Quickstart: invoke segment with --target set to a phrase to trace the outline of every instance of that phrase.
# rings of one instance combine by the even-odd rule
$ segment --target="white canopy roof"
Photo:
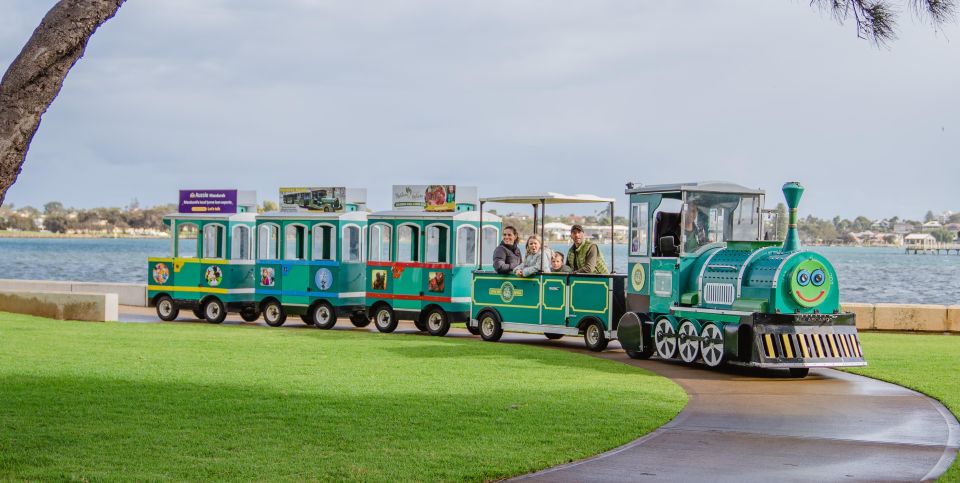
[[[612,198],[604,198],[589,194],[582,194],[568,195],[550,192],[536,194],[494,197],[481,198],[481,202],[511,203],[516,204],[538,205],[542,203],[547,204],[595,203],[610,203],[616,201]]]

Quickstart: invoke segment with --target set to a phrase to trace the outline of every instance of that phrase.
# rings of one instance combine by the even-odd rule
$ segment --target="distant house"
[[[914,233],[907,236],[903,239],[907,248],[920,249],[933,249],[936,245],[936,240],[930,233]]]
[[[559,222],[550,222],[544,224],[544,231],[548,240],[564,240],[569,237],[569,233],[572,225]]]
[[[922,230],[926,231],[930,230],[934,230],[942,228],[942,224],[934,220],[932,220],[922,224]]]
[[[897,234],[904,235],[910,234],[913,230],[913,226],[908,223],[898,222],[893,225],[893,232]]]
[[[890,221],[883,219],[885,220],[878,220],[873,222],[871,226],[872,229],[881,231],[885,231],[890,228]]]

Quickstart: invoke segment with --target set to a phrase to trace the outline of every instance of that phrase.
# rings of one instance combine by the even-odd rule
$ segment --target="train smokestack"
[[[783,252],[797,251],[800,247],[800,242],[797,228],[798,212],[798,205],[804,191],[804,189],[799,182],[787,182],[782,188],[789,211],[789,220],[788,229],[782,247]]]

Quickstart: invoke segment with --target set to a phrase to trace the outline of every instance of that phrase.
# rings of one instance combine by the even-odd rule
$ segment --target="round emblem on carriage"
[[[640,292],[643,288],[645,284],[645,271],[642,264],[638,263],[634,265],[634,266],[631,272],[631,283],[633,291]]]
[[[513,299],[515,295],[513,285],[509,282],[504,282],[501,286],[500,290],[500,294],[501,300],[505,303],[510,303]]]
[[[320,268],[315,275],[315,282],[319,290],[324,291],[328,290],[331,286],[333,281],[333,277],[332,273],[329,269],[325,268]]]

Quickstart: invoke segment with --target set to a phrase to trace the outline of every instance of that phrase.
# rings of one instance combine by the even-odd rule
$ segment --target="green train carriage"
[[[489,267],[475,272],[473,276],[472,309],[469,327],[478,332],[485,341],[498,341],[504,332],[539,333],[550,339],[558,339],[564,336],[583,335],[586,346],[593,351],[602,351],[616,336],[617,324],[625,310],[624,290],[626,275],[614,274],[537,273],[524,278],[513,274],[498,274]],[[602,203],[607,205],[612,215],[614,200],[590,195],[563,195],[556,192],[532,195],[508,196],[483,199],[481,205],[490,202],[527,205],[534,207],[534,225],[543,233],[547,205],[562,204]],[[611,222],[610,240],[614,230]],[[612,267],[615,261],[612,257],[609,261]]]
[[[170,321],[177,318],[181,309],[191,310],[197,319],[204,319],[211,323],[221,323],[229,312],[239,312],[244,320],[253,321],[259,317],[254,298],[254,285],[253,234],[256,212],[256,193],[251,191],[223,190],[182,190],[180,212],[165,216],[162,222],[169,227],[171,235],[171,257],[148,257],[148,300],[161,320]]]
[[[811,367],[861,366],[866,364],[856,329],[854,314],[840,310],[838,277],[830,261],[818,253],[800,249],[796,226],[797,208],[803,189],[798,183],[787,183],[783,189],[790,212],[788,235],[784,242],[763,240],[763,192],[725,183],[691,183],[642,187],[627,186],[630,198],[629,257],[629,279],[626,296],[627,311],[619,322],[618,339],[630,357],[645,358],[657,353],[658,357],[691,363],[700,360],[712,368],[726,362],[768,368],[788,368],[794,376],[805,376]]]
[[[258,215],[256,223],[257,245],[255,300],[267,324],[274,327],[282,326],[289,315],[298,315],[304,323],[322,329],[332,329],[340,317],[347,317],[355,326],[362,327],[370,323],[365,314],[364,296],[365,276],[364,240],[367,227],[367,213],[363,210],[365,206],[365,190],[343,190],[348,194],[328,195],[333,189],[310,188],[291,193],[285,193],[282,187],[281,206],[291,209]],[[325,193],[322,198],[314,193]]]
[[[471,272],[476,269],[480,260],[490,260],[500,232],[501,219],[493,214],[480,215],[476,202],[462,193],[470,189],[461,187],[457,202],[449,205],[457,211],[427,211],[421,207],[372,213],[368,218],[369,226],[368,236],[369,256],[366,265],[366,302],[370,316],[379,332],[393,332],[401,319],[412,320],[419,330],[438,336],[446,335],[452,322],[468,322],[470,313]],[[489,261],[484,266],[491,269]],[[485,248],[481,254],[481,243]]]

